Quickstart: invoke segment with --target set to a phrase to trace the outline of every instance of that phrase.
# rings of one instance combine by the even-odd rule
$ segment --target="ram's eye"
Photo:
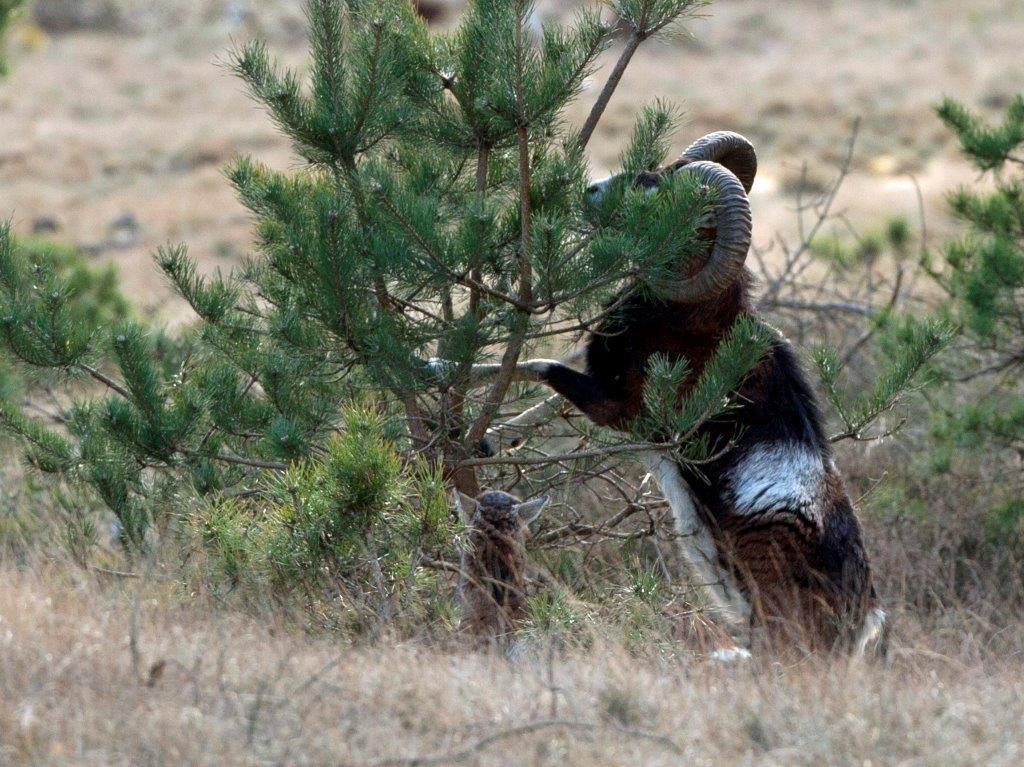
[[[609,177],[591,184],[585,191],[585,199],[588,204],[593,205],[600,203],[602,199],[606,196],[617,177]]]

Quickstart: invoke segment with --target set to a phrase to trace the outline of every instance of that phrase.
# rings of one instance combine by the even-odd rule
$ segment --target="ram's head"
[[[586,189],[588,203],[597,204],[616,185],[629,185],[653,190],[676,173],[695,174],[704,185],[715,191],[716,203],[713,220],[708,227],[714,230],[714,243],[705,266],[694,275],[678,280],[660,281],[655,292],[667,301],[694,302],[713,298],[731,285],[742,271],[751,244],[752,228],[750,205],[747,195],[753,184],[757,170],[757,158],[753,146],[745,137],[733,132],[716,132],[705,136],[691,145],[676,162],[656,171],[646,172],[628,178],[621,174],[597,181]]]

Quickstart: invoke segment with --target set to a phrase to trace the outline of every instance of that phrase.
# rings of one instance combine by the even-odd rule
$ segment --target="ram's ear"
[[[460,517],[464,524],[469,524],[475,514],[479,504],[475,499],[457,490],[454,492],[454,503],[459,512]]]
[[[521,524],[525,526],[533,522],[540,514],[543,509],[549,502],[549,496],[545,495],[532,500],[515,505],[513,509]]]

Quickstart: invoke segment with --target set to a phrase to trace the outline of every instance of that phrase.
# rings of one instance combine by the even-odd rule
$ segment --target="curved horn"
[[[715,209],[717,236],[707,263],[697,274],[684,280],[662,281],[652,289],[663,299],[684,303],[708,299],[725,290],[741,272],[751,244],[752,234],[752,222],[749,201],[742,183],[730,170],[716,163],[702,161],[686,164],[679,172],[691,173],[718,194]]]
[[[741,182],[746,192],[750,192],[756,176],[758,163],[756,153],[750,141],[740,134],[728,131],[722,131],[708,134],[696,141],[687,148],[675,166],[682,167],[694,162],[707,161],[718,163],[732,172]]]

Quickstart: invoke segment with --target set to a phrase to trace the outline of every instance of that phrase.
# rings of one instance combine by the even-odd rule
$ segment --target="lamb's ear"
[[[537,519],[543,509],[549,502],[549,496],[545,495],[532,500],[515,505],[513,509],[522,525],[528,525]]]
[[[459,511],[460,517],[464,524],[469,524],[477,510],[478,502],[473,498],[457,490],[454,492],[454,502],[456,507]]]

